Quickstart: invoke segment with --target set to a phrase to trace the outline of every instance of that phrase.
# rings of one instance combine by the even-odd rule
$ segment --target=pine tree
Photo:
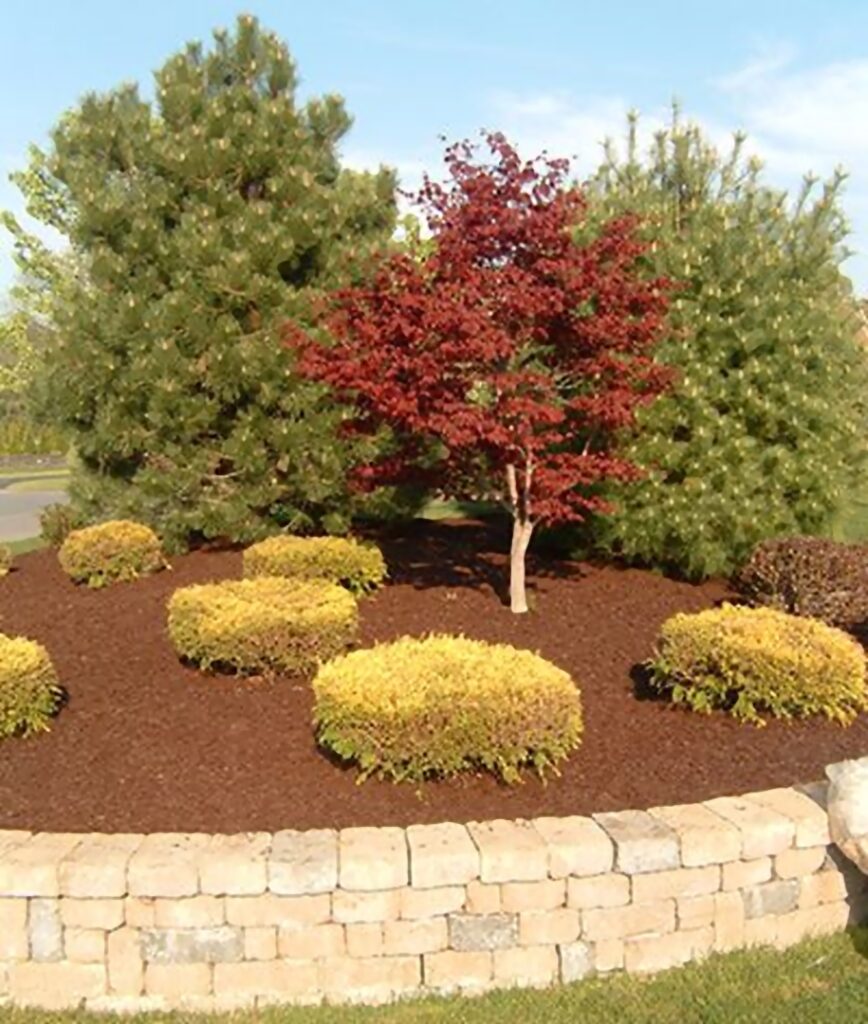
[[[656,355],[678,371],[674,390],[638,413],[639,431],[624,442],[624,454],[646,470],[644,478],[611,491],[621,511],[595,525],[605,544],[629,558],[698,577],[732,571],[761,539],[776,535],[826,532],[844,496],[862,471],[866,417],[865,355],[858,346],[849,283],[841,271],[846,227],[839,203],[844,176],[839,172],[823,185],[809,176],[795,201],[762,183],[760,162],[743,157],[744,137],[737,135],[731,152],[724,158],[706,141],[697,125],[682,125],[675,110],[671,125],[657,135],[646,161],[638,154],[636,118],[630,118],[626,156],[620,157],[612,146],[587,191],[590,207],[601,220],[629,209],[641,216],[652,271],[675,281],[668,336]]]
[[[256,538],[282,524],[292,529],[342,529],[349,511],[344,483],[349,446],[337,438],[344,412],[324,399],[324,389],[295,377],[290,353],[276,343],[276,327],[289,317],[306,321],[329,288],[354,280],[370,249],[387,242],[396,224],[392,173],[357,174],[341,168],[337,146],[351,124],[341,99],[332,95],[297,103],[295,67],[283,43],[244,15],[233,33],[217,31],[210,51],[191,43],[156,72],[153,103],[128,84],[104,95],[89,95],[53,129],[49,151],[32,150],[30,168],[17,178],[33,214],[67,237],[81,271],[55,292],[49,315],[55,335],[41,402],[72,435],[80,463],[72,491],[75,503],[94,516],[128,515],[153,524],[175,548],[196,537]],[[23,268],[49,281],[54,268],[50,254],[12,222]]]

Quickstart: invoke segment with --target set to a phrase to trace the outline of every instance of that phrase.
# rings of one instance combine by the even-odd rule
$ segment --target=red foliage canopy
[[[567,185],[568,162],[546,159],[524,162],[501,134],[488,134],[491,164],[475,162],[475,147],[466,141],[449,147],[445,158],[451,180],[445,187],[426,179],[416,201],[425,213],[432,239],[420,255],[394,254],[381,261],[368,284],[339,292],[324,323],[334,343],[323,344],[293,324],[286,328],[286,341],[298,350],[300,373],[328,384],[358,410],[351,428],[368,434],[389,426],[395,442],[387,455],[359,471],[360,482],[370,486],[409,479],[426,464],[444,489],[456,496],[479,492],[509,500],[516,518],[528,522],[576,520],[601,503],[588,490],[604,478],[628,478],[636,468],[611,452],[613,433],[631,424],[636,404],[649,400],[666,385],[666,373],[649,355],[659,336],[666,307],[666,282],[643,277],[639,263],[643,250],[630,219],[612,220],[583,242],[574,239],[586,216],[581,191]]]

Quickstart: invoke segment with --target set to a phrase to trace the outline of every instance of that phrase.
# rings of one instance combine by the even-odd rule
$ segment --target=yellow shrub
[[[276,671],[293,673],[311,670],[320,661],[341,652],[357,637],[358,613],[355,598],[342,587],[322,580],[300,580],[277,577],[261,577],[253,580],[235,580],[184,587],[173,593],[168,606],[168,626],[170,636],[179,655],[205,669],[214,668],[249,673]]]
[[[18,734],[24,735],[48,729],[50,719],[56,709],[61,692],[57,677],[48,653],[42,645],[28,639],[0,634],[0,739]]]
[[[534,767],[540,775],[552,769],[581,743],[582,723],[580,693],[568,674],[532,652],[459,637],[436,635],[421,639],[407,638],[344,655],[321,667],[313,682],[315,698],[314,720],[319,742],[345,759],[359,763],[362,779],[372,774],[400,780],[420,780],[429,775],[446,776],[482,766],[509,782],[517,781],[522,766]]]
[[[11,549],[5,545],[0,545],[0,577],[7,575],[11,569],[13,560],[13,555]]]
[[[128,520],[115,520],[72,531],[63,542],[58,554],[60,565],[75,582],[82,582],[92,587],[101,587],[116,581],[128,581],[164,568],[166,564],[157,535],[148,526]]]
[[[845,724],[868,706],[866,690],[866,659],[861,646],[846,633],[818,621],[766,608],[749,608],[727,605],[693,614],[679,613],[665,622],[658,638],[654,659],[649,662],[654,686],[695,710],[708,712],[715,708],[726,708],[736,717],[762,724],[762,711],[783,718],[820,714]]]
[[[376,546],[359,542],[351,538],[333,537],[301,537],[282,535],[268,538],[247,548],[243,553],[244,577],[273,576],[288,576],[325,579],[342,585],[357,595],[367,593],[381,586],[386,576],[386,566],[381,552]]]

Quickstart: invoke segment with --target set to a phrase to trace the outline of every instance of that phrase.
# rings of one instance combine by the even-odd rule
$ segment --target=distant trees
[[[683,124],[676,118],[657,136],[647,157],[638,151],[635,118],[630,121],[625,155],[612,149],[586,191],[591,215],[603,221],[630,211],[638,215],[651,271],[676,280],[666,338],[657,355],[676,372],[674,390],[638,414],[639,429],[624,442],[621,454],[644,468],[645,474],[608,492],[621,510],[594,525],[614,553],[695,576],[725,573],[739,565],[759,540],[780,534],[825,533],[845,495],[864,474],[867,387],[865,350],[858,344],[849,283],[841,269],[846,224],[839,204],[844,175],[837,174],[824,185],[809,177],[796,201],[762,183],[760,163],[742,157],[744,139],[738,135],[729,154],[719,155],[695,125]]]
[[[291,354],[276,343],[277,325],[290,316],[305,322],[325,291],[352,280],[372,249],[390,239],[396,219],[392,173],[358,174],[341,168],[336,147],[351,123],[341,100],[333,95],[297,104],[295,68],[284,44],[249,17],[241,17],[233,33],[217,32],[210,51],[191,43],[156,72],[154,102],[143,100],[134,86],[123,86],[105,95],[89,95],[56,125],[47,151],[32,150],[29,169],[18,177],[32,215],[64,234],[82,271],[54,289],[60,260],[6,217],[16,235],[20,264],[34,278],[47,283],[52,342],[40,404],[71,434],[81,463],[72,490],[78,507],[95,515],[131,516],[152,524],[176,548],[196,536],[251,540],[276,527],[343,529],[349,516],[345,482],[350,447],[336,436],[344,412],[323,399],[323,389],[294,375]]]

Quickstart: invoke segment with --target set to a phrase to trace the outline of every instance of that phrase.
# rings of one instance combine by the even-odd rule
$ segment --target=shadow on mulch
[[[435,588],[486,590],[495,594],[502,605],[509,605],[509,574],[510,522],[505,519],[488,521],[464,520],[434,523],[418,519],[402,526],[400,533],[390,530],[370,531],[370,535],[380,546],[390,567],[390,582],[424,590]],[[536,580],[557,580],[579,579],[585,574],[580,563],[553,561],[537,556],[532,549],[541,538],[535,538],[527,558],[528,592],[531,597],[540,589]]]

